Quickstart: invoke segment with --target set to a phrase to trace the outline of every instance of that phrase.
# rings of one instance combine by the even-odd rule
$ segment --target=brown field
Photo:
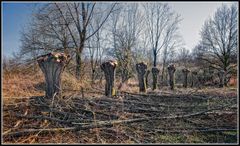
[[[63,92],[63,96],[50,100],[44,99],[44,78],[40,70],[34,71],[25,70],[12,72],[4,72],[3,77],[3,100],[3,143],[91,143],[109,143],[210,143],[237,143],[237,94],[236,79],[231,79],[230,84],[233,86],[222,88],[212,87],[190,88],[185,89],[179,84],[173,92],[166,86],[153,91],[149,87],[146,94],[142,94],[138,93],[138,83],[136,79],[132,79],[119,90],[113,98],[104,97],[104,79],[102,82],[97,80],[95,84],[91,86],[86,76],[82,82],[77,81],[70,73],[65,72],[62,76]],[[119,86],[118,80],[115,87]]]

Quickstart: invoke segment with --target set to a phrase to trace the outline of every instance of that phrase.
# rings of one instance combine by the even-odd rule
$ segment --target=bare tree
[[[150,39],[150,43],[153,53],[153,63],[154,67],[156,67],[157,59],[157,57],[161,49],[172,40],[177,32],[179,23],[180,21],[180,16],[175,14],[171,9],[169,5],[165,3],[148,3],[143,5],[145,11],[144,11],[146,15],[147,28],[149,35]]]
[[[72,40],[70,36],[64,21],[60,16],[59,18],[59,13],[54,9],[53,5],[49,4],[46,4],[46,5],[38,7],[38,9],[34,11],[32,17],[31,21],[27,27],[27,28],[22,31],[21,36],[21,48],[20,55],[23,55],[27,57],[24,57],[31,60],[29,61],[34,60],[38,57],[37,56],[45,54],[54,51],[59,51],[69,53],[73,55],[73,45]],[[68,23],[72,23],[69,20]],[[35,61],[32,62],[36,63]]]
[[[206,21],[203,27],[201,32],[202,42],[202,47],[200,47],[202,53],[201,58],[201,59],[210,64],[211,67],[215,68],[219,72],[224,71],[224,76],[223,74],[224,81],[224,85],[226,86],[230,78],[231,74],[236,64],[236,60],[233,58],[236,58],[237,52],[237,42],[238,36],[237,34],[238,30],[238,26],[237,22],[238,18],[238,13],[237,6],[233,4],[231,7],[227,7],[226,5],[222,5],[215,13],[214,17]]]
[[[104,4],[98,3],[87,3],[84,2],[80,3],[49,3],[41,5],[34,15],[32,21],[29,26],[30,26],[27,30],[22,32],[22,54],[28,54],[32,55],[37,56],[50,51],[66,51],[73,54],[71,56],[75,55],[76,59],[76,77],[79,78],[80,76],[81,62],[81,55],[86,41],[97,33],[102,27],[110,15],[114,10],[116,3]],[[95,29],[89,29],[94,22],[92,21],[95,16],[99,16],[99,23],[98,27],[92,27]]]
[[[103,13],[102,11],[96,8],[97,3],[84,3],[86,2],[77,3],[73,2],[75,3],[66,3],[64,4],[54,3],[57,9],[66,23],[66,25],[70,34],[75,45],[76,66],[76,76],[79,80],[80,76],[81,64],[82,63],[81,59],[81,55],[85,45],[85,42],[90,38],[97,32],[98,32],[114,9],[116,3],[111,4],[111,6],[106,8],[107,9],[103,10],[106,15],[102,17],[101,23],[100,24],[98,28],[97,28],[92,32],[88,32],[92,19],[93,15],[95,15],[99,13]],[[68,19],[71,19],[73,22],[72,26],[68,24]],[[70,17],[65,17],[63,13],[68,13]],[[74,30],[78,30],[77,31],[76,35],[74,35]]]
[[[95,33],[93,37],[92,37],[87,40],[88,44],[88,46],[86,46],[88,49],[88,54],[90,58],[91,74],[91,79],[92,85],[94,82],[96,77],[99,76],[100,71],[101,71],[99,67],[100,67],[102,59],[106,44],[106,39],[105,41],[106,35],[106,30],[103,25],[103,27],[99,31]],[[95,29],[100,27],[100,26],[102,15],[99,14],[94,16],[92,21],[94,22],[90,24],[92,26],[88,28],[91,30],[89,30],[90,32],[95,30]]]
[[[152,65],[152,51],[150,47],[149,48],[150,41],[149,43],[149,38],[148,34],[149,35],[146,29],[145,30],[146,26],[146,21],[142,20],[140,26],[138,26],[142,29],[141,30],[138,35],[139,35],[134,46],[133,51],[134,52],[133,55],[134,62],[139,63],[137,62],[141,62],[143,61],[149,65]],[[139,11],[141,12],[141,16],[144,16],[144,12],[143,11]],[[141,6],[142,5],[139,5],[139,9],[142,9]]]
[[[167,73],[166,68],[167,64],[168,64],[173,61],[176,57],[174,59],[174,56],[176,56],[176,48],[181,48],[183,44],[183,41],[181,37],[177,34],[175,34],[171,40],[167,43],[165,44],[163,49],[162,52],[162,69],[161,80],[162,82],[167,81]]]
[[[114,53],[114,57],[116,57],[118,61],[119,65],[118,69],[121,75],[121,82],[124,83],[131,77],[133,76],[133,68],[135,65],[133,62],[133,49],[136,45],[139,35],[141,31],[141,24],[142,20],[140,19],[141,15],[138,9],[138,4],[133,4],[129,5],[125,5],[124,9],[122,9],[121,13],[115,14],[112,17],[113,22],[112,29],[113,43]]]
[[[177,55],[177,59],[182,65],[187,66],[187,65],[189,62],[191,58],[191,56],[189,55],[191,55],[189,50],[185,48],[181,48],[180,50],[179,48],[179,51]]]

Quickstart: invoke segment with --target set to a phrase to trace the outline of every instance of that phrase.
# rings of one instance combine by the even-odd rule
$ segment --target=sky
[[[27,25],[27,24],[30,20],[31,15],[33,6],[32,4],[24,3],[11,3],[3,2],[2,5],[2,29],[1,27],[2,31],[2,50],[3,56],[11,56],[13,52],[16,52],[21,49],[20,48],[21,43],[20,40],[20,33],[23,27]]]
[[[180,32],[183,37],[185,44],[185,48],[191,50],[199,42],[200,38],[200,31],[205,20],[212,16],[218,7],[219,7],[224,3],[230,5],[233,3],[229,2],[169,2],[169,4],[175,12],[181,15],[182,20],[180,26]],[[24,3],[2,2],[2,30],[2,50],[3,56],[10,57],[12,56],[13,52],[16,52],[20,50],[20,44],[21,46],[20,37],[20,33],[23,29],[30,21],[32,12],[35,6],[34,3]]]
[[[222,6],[222,4],[226,4],[229,6],[234,3],[230,2],[177,2],[179,3],[175,2],[173,3],[169,3],[169,4],[175,12],[181,15],[182,20],[180,26],[180,32],[183,37],[185,44],[185,48],[189,50],[193,49],[198,43],[201,37],[200,35],[200,31],[204,23],[208,18],[213,16],[217,9],[218,8]]]

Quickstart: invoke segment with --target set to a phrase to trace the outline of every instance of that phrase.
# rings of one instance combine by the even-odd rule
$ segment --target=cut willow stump
[[[183,78],[183,87],[186,88],[187,88],[188,82],[188,75],[190,71],[189,69],[185,68],[183,70],[182,68]]]
[[[105,84],[105,95],[110,97],[115,95],[114,83],[115,81],[115,70],[117,65],[117,61],[111,60],[109,61],[107,61],[101,64],[101,66],[100,66],[103,71],[104,71],[106,83]]]
[[[159,69],[155,67],[153,67],[152,70],[153,84],[152,90],[153,89],[154,91],[157,87],[157,83],[159,71]]]
[[[53,98],[54,95],[61,95],[61,75],[63,71],[65,66],[69,60],[70,58],[70,56],[63,53],[56,53],[52,52],[45,55],[39,56],[37,59],[39,66],[44,74],[46,83],[45,93],[45,97],[48,98]]]
[[[145,75],[147,71],[147,64],[146,64],[143,62],[139,63],[136,64],[136,69],[138,74],[139,86],[139,91],[142,92],[146,92],[146,80]]]
[[[167,68],[168,69],[169,77],[169,81],[170,89],[173,90],[174,88],[175,82],[175,78],[174,80],[175,76],[174,74],[176,70],[176,69],[174,64],[170,64]]]

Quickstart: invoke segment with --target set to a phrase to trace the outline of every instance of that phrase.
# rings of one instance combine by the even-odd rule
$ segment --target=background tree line
[[[237,53],[238,25],[237,27],[238,10],[235,4],[230,7],[223,5],[215,12],[214,16],[205,21],[201,31],[201,40],[190,53],[189,48],[184,48],[183,40],[179,31],[180,23],[183,18],[172,9],[168,3],[114,3],[74,2],[72,3],[49,3],[38,5],[33,15],[30,23],[23,29],[21,39],[22,45],[19,55],[27,61],[33,60],[38,56],[53,51],[59,51],[68,53],[72,56],[71,61],[66,70],[74,73],[77,79],[81,79],[85,69],[83,64],[90,63],[91,79],[93,83],[100,73],[100,65],[103,60],[115,58],[119,64],[117,71],[122,83],[127,82],[130,78],[134,76],[135,64],[140,61],[146,62],[149,68],[156,67],[161,68],[160,78],[162,82],[167,80],[166,66],[170,63],[178,63],[190,68],[196,66],[203,69],[210,68],[216,72],[224,70],[224,81],[226,86],[232,74],[236,73]]]

